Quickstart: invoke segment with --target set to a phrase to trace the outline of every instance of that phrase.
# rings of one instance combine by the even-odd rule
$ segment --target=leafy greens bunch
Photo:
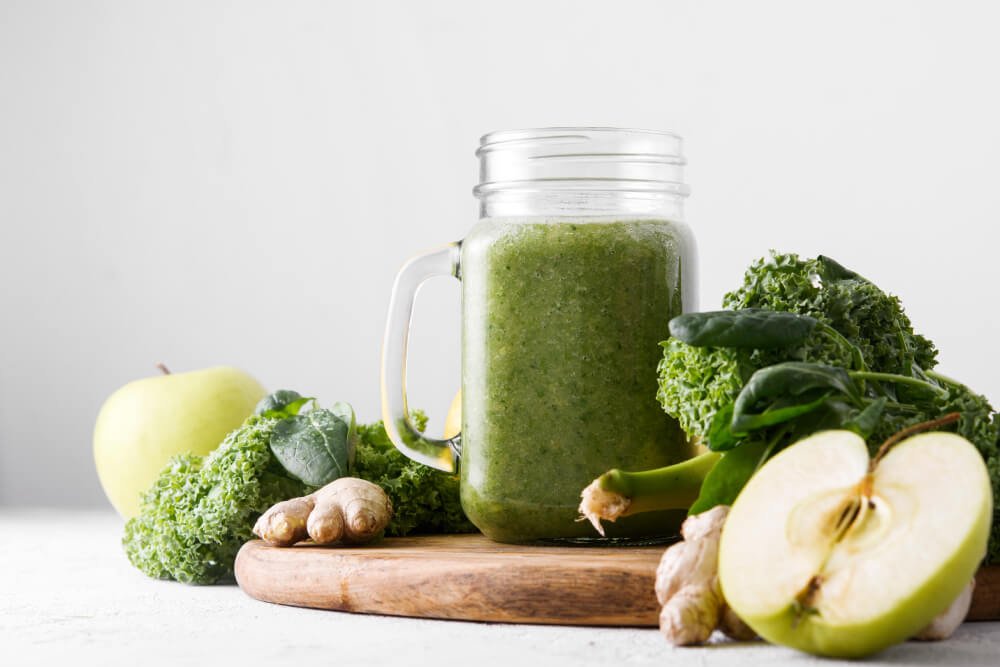
[[[670,322],[671,339],[664,343],[664,356],[659,366],[659,400],[690,437],[723,454],[705,478],[691,512],[698,513],[720,504],[731,504],[751,476],[775,453],[808,435],[826,429],[850,429],[865,438],[873,452],[890,435],[907,426],[956,411],[962,415],[954,429],[977,447],[988,466],[995,495],[1000,496],[1000,461],[997,448],[1000,420],[986,399],[957,382],[933,372],[937,351],[929,340],[915,333],[897,298],[886,294],[871,282],[824,256],[805,261],[794,255],[774,254],[751,265],[741,288],[725,296],[724,304],[729,310],[681,315]],[[1000,562],[1000,529],[993,530],[987,561]],[[1000,525],[1000,497],[994,519],[994,526]]]
[[[313,407],[315,400],[284,389],[266,397],[241,427],[230,433],[218,447],[206,456],[183,455],[172,458],[150,490],[144,496],[140,514],[126,523],[123,545],[130,562],[150,577],[207,585],[232,578],[235,556],[242,544],[253,537],[251,530],[257,517],[278,501],[307,494],[340,477],[351,475],[376,483],[389,494],[396,512],[385,532],[391,536],[417,532],[468,532],[474,529],[462,512],[459,502],[457,478],[421,465],[406,458],[391,445],[380,422],[357,426],[351,406],[341,402],[328,409]],[[418,422],[427,418],[418,413]]]

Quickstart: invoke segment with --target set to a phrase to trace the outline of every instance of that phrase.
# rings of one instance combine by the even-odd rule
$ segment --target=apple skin
[[[724,595],[738,615],[766,641],[818,655],[843,658],[858,658],[872,654],[912,637],[949,606],[968,584],[985,554],[992,518],[992,495],[986,470],[973,446],[959,436],[948,433],[928,433],[914,436],[898,444],[887,456],[875,474],[876,492],[880,483],[892,486],[900,481],[878,482],[882,466],[895,465],[894,472],[904,469],[903,463],[932,442],[945,443],[954,458],[965,457],[970,462],[966,467],[967,476],[957,479],[944,475],[941,483],[944,490],[952,483],[979,490],[980,503],[966,508],[974,515],[967,521],[968,532],[926,578],[918,582],[908,594],[896,599],[892,607],[853,622],[846,619],[827,620],[821,615],[806,615],[797,619],[792,601],[782,604],[776,599],[758,605],[755,600],[729,596],[744,587],[740,582],[766,579],[766,573],[750,573],[745,568],[746,551],[726,541],[741,530],[732,522],[741,520],[741,512],[759,511],[758,501],[748,500],[740,507],[744,494],[749,499],[780,483],[780,478],[768,473],[783,465],[787,468],[794,466],[805,475],[837,475],[832,466],[818,467],[807,458],[810,448],[818,448],[833,437],[838,437],[843,457],[854,460],[853,465],[864,465],[868,458],[863,440],[851,434],[844,440],[843,432],[830,431],[812,436],[779,453],[754,476],[735,502],[722,534],[719,564],[720,582]],[[893,562],[888,577],[907,570],[905,562]],[[785,531],[790,530],[781,512],[776,510],[768,521],[781,521]],[[903,558],[921,559],[922,554],[910,551]],[[775,561],[782,560],[780,550],[773,555]],[[931,489],[929,497],[933,505],[935,489]],[[935,540],[935,535],[927,534],[925,540]]]
[[[94,458],[101,485],[114,508],[127,520],[139,514],[141,495],[150,488],[171,457],[185,453],[204,455],[216,448],[228,433],[242,424],[266,392],[256,379],[236,368],[220,366],[196,371],[166,374],[134,381],[117,390],[105,401],[98,414],[93,437]]]
[[[904,641],[915,635],[935,617],[946,609],[970,582],[985,552],[986,542],[971,535],[969,540],[958,549],[952,558],[943,564],[937,575],[928,580],[896,609],[879,617],[852,625],[844,624],[831,625],[814,617],[807,617],[795,627],[793,610],[790,606],[782,613],[766,618],[743,619],[755,632],[767,641],[817,655],[841,658],[862,658]],[[985,515],[988,530],[991,517]],[[957,576],[956,573],[969,573],[968,576]]]

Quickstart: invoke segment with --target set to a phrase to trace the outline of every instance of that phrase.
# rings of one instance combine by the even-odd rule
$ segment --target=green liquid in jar
[[[668,465],[687,458],[691,452],[677,423],[663,412],[656,399],[656,368],[671,318],[682,312],[682,262],[691,259],[685,228],[664,220],[532,221],[486,219],[475,228],[462,246],[463,314],[463,416],[461,474],[461,503],[472,522],[490,538],[509,543],[551,538],[597,537],[590,525],[576,521],[581,489],[610,468],[640,470]],[[606,525],[610,536],[635,537],[674,535],[684,512],[656,512],[629,517]]]

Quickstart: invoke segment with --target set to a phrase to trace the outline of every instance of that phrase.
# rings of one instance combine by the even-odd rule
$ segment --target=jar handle
[[[381,370],[381,396],[383,423],[389,439],[403,454],[416,461],[442,471],[453,473],[457,471],[460,448],[460,433],[450,438],[441,440],[428,437],[417,429],[409,414],[406,391],[406,368],[408,339],[415,296],[420,286],[431,277],[449,275],[460,279],[460,241],[411,258],[399,269],[392,291],[382,349]]]

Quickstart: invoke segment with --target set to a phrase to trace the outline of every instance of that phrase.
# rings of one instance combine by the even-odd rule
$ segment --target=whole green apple
[[[172,374],[161,367],[165,374],[131,382],[113,393],[104,403],[97,418],[93,439],[95,463],[102,487],[115,509],[127,519],[139,514],[141,494],[148,490],[171,457],[183,453],[205,455],[217,447],[228,433],[242,424],[267,391],[252,377],[240,369],[220,366],[197,371]]]

